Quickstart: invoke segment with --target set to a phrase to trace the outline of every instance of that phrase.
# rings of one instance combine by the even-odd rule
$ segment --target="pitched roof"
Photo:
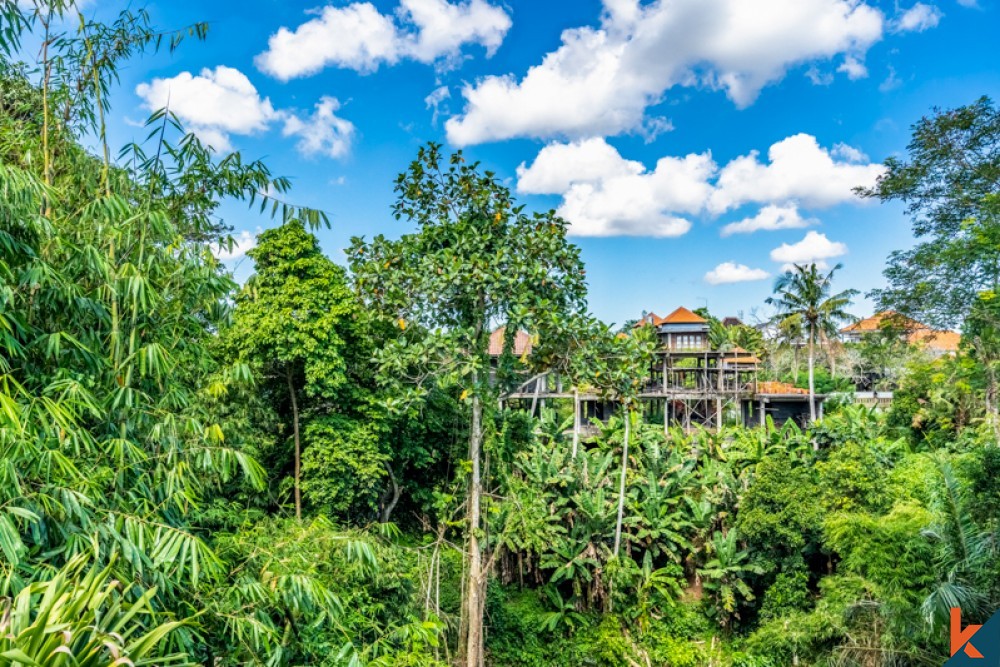
[[[662,318],[661,318],[653,312],[648,312],[643,315],[643,317],[638,320],[634,326],[634,328],[639,328],[647,324],[650,324],[654,326],[658,326],[662,322]]]
[[[958,351],[961,338],[960,334],[952,331],[938,331],[927,329],[922,329],[911,332],[907,340],[912,344],[919,345],[931,350],[947,353],[954,353]]]
[[[853,332],[860,333],[874,332],[880,330],[884,325],[889,325],[908,330],[913,330],[928,329],[922,323],[890,310],[878,313],[847,326],[839,330],[843,333],[849,333]]]
[[[660,321],[660,324],[698,324],[705,323],[706,320],[689,310],[683,307],[679,307],[674,311]]]
[[[520,330],[516,333],[513,348],[513,354],[517,356],[531,353],[532,345],[532,338],[526,331]],[[500,356],[503,351],[505,340],[505,331],[506,327],[500,327],[491,333],[489,344],[489,354],[492,356]]]
[[[737,317],[731,316],[723,318],[722,322],[723,326],[728,327],[738,326],[742,326],[743,322]]]

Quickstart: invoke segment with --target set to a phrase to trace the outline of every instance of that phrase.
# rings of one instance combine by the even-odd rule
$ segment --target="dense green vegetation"
[[[586,313],[585,271],[559,217],[525,212],[495,175],[429,144],[399,177],[396,216],[414,223],[414,231],[399,238],[356,239],[347,270],[324,256],[312,231],[327,217],[278,199],[289,183],[236,153],[219,156],[181,129],[166,109],[150,118],[148,139],[111,158],[102,121],[118,67],[133,54],[205,36],[205,25],[161,34],[139,13],[126,12],[112,25],[87,23],[66,2],[0,6],[0,481],[0,665],[372,665],[620,666],[940,665],[947,654],[947,610],[958,605],[970,624],[1000,608],[1000,450],[997,446],[999,327],[995,278],[964,284],[972,294],[953,294],[933,266],[921,278],[922,301],[944,322],[964,322],[963,348],[957,356],[929,357],[888,329],[846,346],[832,336],[854,294],[833,290],[834,275],[801,266],[777,285],[775,335],[711,320],[716,348],[743,347],[765,358],[767,378],[792,380],[821,392],[852,387],[858,374],[897,389],[892,409],[882,413],[844,401],[806,431],[790,424],[665,432],[637,397],[656,342],[647,328],[617,332]],[[913,200],[919,231],[947,244],[948,275],[968,250],[980,266],[995,266],[984,240],[996,237],[1000,133],[990,100],[919,122],[909,162],[894,162],[872,196]],[[594,437],[573,437],[572,403],[531,410],[503,398],[506,391],[543,369],[557,369],[567,390],[586,386],[619,407]],[[241,287],[211,253],[232,242],[216,213],[221,202],[235,198],[276,219],[251,254],[257,272]],[[537,333],[532,354],[515,354],[512,334],[494,362],[489,337],[498,326]],[[906,280],[921,264],[900,254],[889,261],[890,286]],[[20,39],[41,41],[40,62],[19,65]],[[907,313],[907,297],[893,286],[880,295],[885,305]],[[957,169],[956,145],[976,153],[972,174]],[[803,336],[808,341],[807,370],[798,368]]]

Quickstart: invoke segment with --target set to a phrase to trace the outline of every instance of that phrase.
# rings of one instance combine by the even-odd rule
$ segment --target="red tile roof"
[[[945,353],[954,353],[958,351],[961,338],[960,334],[950,331],[938,331],[927,329],[923,329],[912,332],[907,339],[912,344],[921,346],[928,349]]]
[[[669,315],[661,320],[659,324],[686,324],[705,323],[706,320],[689,310],[683,307],[679,307]]]
[[[893,311],[883,311],[872,316],[861,320],[845,327],[841,329],[841,333],[857,332],[862,333],[879,331],[884,324],[894,326],[902,329],[909,330],[927,329],[927,327],[919,322]]]
[[[648,312],[634,324],[634,328],[639,328],[647,324],[650,324],[654,326],[658,326],[662,322],[662,318],[661,318],[653,312]]]
[[[518,331],[515,336],[513,354],[519,356],[531,353],[532,345],[532,338],[526,331]],[[492,332],[489,343],[489,354],[492,356],[500,356],[503,351],[505,339],[505,327],[501,327]]]
[[[910,344],[922,346],[928,349],[945,353],[957,353],[961,337],[958,333],[951,331],[934,330],[917,321],[892,311],[884,311],[867,318],[841,329],[841,333],[866,333],[878,331],[886,323],[898,327],[908,332],[907,340]]]

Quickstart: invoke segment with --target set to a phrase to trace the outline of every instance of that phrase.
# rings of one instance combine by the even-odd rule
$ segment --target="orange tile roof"
[[[518,331],[515,336],[513,354],[519,356],[526,354],[530,354],[533,345],[531,336],[526,331]],[[489,344],[489,354],[492,356],[500,356],[503,351],[505,339],[505,331],[506,327],[500,327],[491,333]]]
[[[891,325],[908,330],[926,329],[927,327],[919,322],[893,311],[883,311],[872,316],[858,321],[841,329],[841,333],[858,332],[874,332],[880,330],[884,323],[891,323]]]
[[[634,328],[639,328],[647,324],[657,326],[662,323],[663,320],[653,312],[648,312],[643,317],[638,320],[634,326]]]
[[[683,307],[679,307],[669,315],[661,320],[660,324],[686,324],[705,323],[706,320],[689,310]]]
[[[796,394],[807,395],[809,390],[798,388],[791,384],[782,382],[772,381],[766,381],[757,383],[757,394],[770,394],[774,395],[787,394]]]
[[[908,338],[908,342],[915,345],[919,345],[929,349],[947,353],[954,353],[958,351],[961,338],[960,334],[952,331],[938,331],[927,329],[921,329],[911,333]]]

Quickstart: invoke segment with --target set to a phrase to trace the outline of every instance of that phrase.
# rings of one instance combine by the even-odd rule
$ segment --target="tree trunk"
[[[626,409],[625,414],[625,427],[623,441],[622,461],[621,468],[617,514],[613,554],[617,557],[619,553],[621,538],[624,509],[625,496],[626,474],[628,462],[628,454],[630,430],[631,413],[630,409]]]
[[[482,409],[479,395],[474,395],[472,401],[472,420],[469,444],[469,456],[472,468],[469,491],[468,514],[469,549],[469,566],[466,590],[465,613],[467,618],[466,667],[482,667],[484,656],[484,645],[483,622],[485,582],[482,567],[482,555],[478,535],[480,530],[482,485],[480,464],[482,441]],[[475,385],[477,381],[475,374],[472,379]]]
[[[816,406],[815,395],[814,374],[815,356],[814,333],[810,332],[808,344],[808,389],[810,413],[810,422],[816,422]]]
[[[380,514],[380,522],[384,524],[389,522],[391,515],[401,496],[401,490],[395,477],[394,472],[390,464],[386,462],[385,467],[388,473],[391,485],[391,493],[388,489],[383,495],[381,504],[382,506]]]
[[[581,425],[579,392],[578,387],[574,387],[573,391],[574,399],[574,419],[572,447],[572,458],[575,459],[578,451],[580,431]]]
[[[301,450],[299,416],[296,392],[293,383],[291,368],[289,366],[286,370],[286,375],[293,416],[294,454],[294,492],[295,514],[297,520],[301,520],[302,516],[301,491],[300,481],[301,469]]]

